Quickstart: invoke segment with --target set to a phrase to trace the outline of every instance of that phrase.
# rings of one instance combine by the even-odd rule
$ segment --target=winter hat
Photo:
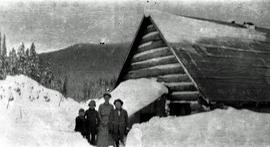
[[[103,94],[103,97],[108,96],[111,98],[111,94],[106,92],[106,93]]]
[[[79,113],[82,112],[84,112],[84,109],[80,108],[82,109],[79,109]]]
[[[88,105],[88,106],[92,105],[96,106],[96,102],[93,100],[91,100]]]
[[[114,101],[114,105],[115,105],[117,101],[118,102],[122,105],[121,106],[123,105],[123,101],[121,99],[117,99]]]

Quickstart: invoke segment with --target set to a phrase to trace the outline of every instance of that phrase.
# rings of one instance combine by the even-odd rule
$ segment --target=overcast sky
[[[0,0],[0,32],[5,33],[7,37],[7,44],[9,48],[18,46],[20,42],[24,42],[28,46],[31,42],[35,42],[38,52],[45,52],[64,48],[73,44],[80,43],[97,43],[101,40],[105,40],[106,43],[114,43],[131,41],[134,35],[144,11],[151,9],[155,9],[172,13],[206,18],[227,21],[235,20],[240,23],[244,21],[250,21],[254,23],[258,26],[270,28],[270,1],[264,0],[191,0],[180,0],[176,1],[170,0],[123,0],[93,0],[89,1],[83,0],[52,0],[48,1],[42,0],[30,1],[14,0],[11,2],[7,0]]]

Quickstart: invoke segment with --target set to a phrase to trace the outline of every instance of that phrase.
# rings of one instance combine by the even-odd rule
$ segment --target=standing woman
[[[108,127],[109,120],[109,116],[112,110],[114,109],[112,104],[109,103],[111,96],[109,93],[106,93],[103,95],[105,102],[99,106],[98,113],[99,113],[101,122],[100,123],[98,135],[97,144],[98,147],[107,147],[114,144],[114,142],[111,135],[109,133],[109,125]]]

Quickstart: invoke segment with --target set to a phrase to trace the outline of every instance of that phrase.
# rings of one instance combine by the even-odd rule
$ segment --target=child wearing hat
[[[87,135],[86,121],[85,116],[84,118],[85,113],[84,109],[81,108],[79,111],[79,113],[75,120],[75,132],[80,132],[83,137],[86,137]]]
[[[114,101],[115,109],[111,111],[109,118],[109,131],[110,133],[113,137],[115,144],[116,147],[119,147],[119,143],[122,142],[124,145],[124,137],[129,129],[128,128],[128,116],[127,111],[122,108],[123,102],[122,100],[118,99]]]
[[[91,100],[88,105],[89,107],[89,108],[85,113],[86,122],[87,126],[87,136],[86,136],[90,144],[95,145],[96,143],[97,135],[98,131],[98,127],[100,123],[100,120],[98,112],[95,110],[96,104],[94,100]]]

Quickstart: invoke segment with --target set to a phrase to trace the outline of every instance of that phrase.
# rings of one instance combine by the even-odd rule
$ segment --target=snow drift
[[[18,76],[9,76],[4,80],[0,81],[0,130],[0,140],[1,146],[81,146],[89,146],[86,140],[82,138],[80,134],[73,132],[74,126],[74,120],[78,111],[83,105],[76,102],[71,99],[66,99],[59,92],[45,88],[33,80],[25,76],[22,75]]]
[[[129,80],[125,81],[121,83],[118,87],[111,92],[112,97],[110,100],[111,104],[116,99],[122,99],[124,103],[123,108],[127,110],[129,116],[153,102],[161,96],[166,93],[168,93],[168,90],[164,85],[157,82],[156,79],[149,79],[141,78],[143,79]],[[97,106],[104,102],[104,99],[99,99],[97,102]]]
[[[4,80],[0,81],[0,135],[0,144],[3,146],[67,146],[90,146],[87,142],[80,134],[73,131],[75,123],[75,118],[80,108],[88,109],[86,103],[79,103],[69,98],[65,98],[58,92],[44,87],[35,81],[25,76],[22,75],[18,76],[9,76]],[[112,96],[111,102],[119,98],[125,102],[124,107],[128,112],[131,115],[152,102],[163,94],[168,92],[167,88],[161,84],[157,83],[155,79],[139,79],[137,80],[129,80],[122,83],[113,91],[111,92]],[[99,104],[103,103],[104,99],[95,99],[97,102],[97,109]]]
[[[179,147],[194,146],[215,147],[219,146],[228,147],[235,146],[239,147],[254,146],[258,146],[263,147],[270,146],[270,142],[269,138],[270,134],[270,114],[266,114],[258,113],[246,110],[238,110],[231,108],[227,110],[217,110],[210,112],[198,114],[182,117],[175,117],[159,118],[155,117],[146,123],[134,125],[127,138],[126,147]]]

